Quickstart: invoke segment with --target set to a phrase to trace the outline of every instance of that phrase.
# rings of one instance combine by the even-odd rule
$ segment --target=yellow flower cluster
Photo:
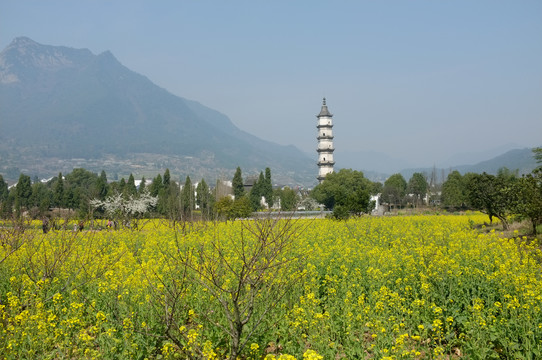
[[[0,347],[4,359],[35,358],[119,358],[188,358],[219,359],[228,357],[232,342],[231,314],[247,319],[240,341],[243,345],[239,359],[304,359],[309,360],[351,358],[409,359],[430,358],[538,358],[542,355],[542,280],[539,275],[542,256],[538,242],[523,238],[507,239],[493,233],[478,233],[470,227],[488,220],[483,215],[469,214],[460,216],[363,217],[340,222],[329,220],[299,220],[290,246],[276,257],[261,257],[247,266],[247,258],[240,256],[242,247],[248,253],[259,244],[244,222],[188,224],[182,227],[159,220],[149,221],[143,231],[61,232],[40,233],[28,231],[11,241],[22,245],[14,251],[6,245],[0,249],[0,304]],[[250,270],[241,289],[237,287],[239,277],[245,276],[240,269]],[[270,239],[261,254],[277,245],[277,239]],[[234,295],[239,297],[237,310],[228,302]],[[267,267],[271,270],[260,273],[255,270]]]

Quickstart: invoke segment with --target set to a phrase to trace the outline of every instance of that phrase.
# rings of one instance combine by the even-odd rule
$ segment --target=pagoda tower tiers
[[[317,149],[318,155],[318,162],[319,172],[317,178],[320,183],[325,179],[326,175],[333,172],[333,167],[335,163],[333,157],[334,148],[333,145],[333,134],[332,129],[333,125],[332,120],[333,115],[329,111],[326,104],[326,100],[324,97],[320,113],[317,115],[318,121],[317,125],[318,133],[318,145]]]

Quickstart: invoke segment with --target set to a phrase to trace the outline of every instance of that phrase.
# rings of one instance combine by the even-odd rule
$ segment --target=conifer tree
[[[169,168],[167,168],[164,173],[163,180],[163,185],[166,189],[170,184],[171,180],[170,172]]]
[[[65,206],[65,193],[63,176],[61,172],[60,172],[55,183],[53,193],[53,202],[54,206],[61,208]]]
[[[232,180],[232,184],[234,196],[236,200],[240,199],[245,193],[244,189],[242,176],[241,169],[240,167],[237,167],[236,171]]]
[[[159,195],[160,191],[161,190],[163,185],[162,182],[162,177],[159,173],[153,180],[151,185],[150,188],[150,194],[155,197]]]
[[[194,207],[195,202],[194,195],[194,190],[189,176],[187,176],[182,190],[181,197],[181,206],[183,213],[186,217],[190,217],[192,215],[192,211]]]
[[[32,194],[32,189],[31,180],[30,176],[25,175],[21,173],[18,182],[16,186],[16,191],[15,206],[18,213],[22,210],[28,208],[30,203],[30,199]]]
[[[124,191],[127,196],[133,196],[137,194],[137,189],[135,185],[135,179],[132,173],[130,175],[127,182],[125,187],[125,191]]]
[[[3,176],[0,173],[0,202],[7,200],[9,192],[8,189],[8,185],[4,180]]]
[[[140,183],[139,190],[139,194],[143,194],[146,190],[146,180],[144,176],[143,176]]]
[[[271,177],[271,171],[269,167],[268,166],[265,170],[265,179],[264,184],[262,187],[262,194],[265,198],[266,202],[270,209],[273,205],[273,193]]]
[[[257,211],[257,210],[261,209],[261,198],[263,194],[263,188],[265,185],[265,180],[264,176],[262,172],[261,171],[258,180],[254,183],[252,187],[249,195],[250,201],[253,211]]]
[[[109,190],[109,187],[107,182],[107,178],[106,174],[104,170],[102,170],[100,175],[96,181],[95,187],[96,189],[96,195],[98,199],[103,200],[105,199],[108,194]]]

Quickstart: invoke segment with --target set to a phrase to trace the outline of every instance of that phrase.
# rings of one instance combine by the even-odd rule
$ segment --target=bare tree
[[[176,253],[167,253],[168,264],[176,263],[175,269],[183,269],[183,279],[176,284],[184,284],[185,279],[201,287],[212,296],[210,301],[203,306],[208,308],[200,315],[209,325],[217,327],[223,331],[230,340],[229,359],[236,359],[259,327],[272,315],[278,304],[289,291],[291,287],[299,281],[303,275],[303,257],[295,252],[294,244],[299,233],[303,230],[302,224],[292,219],[267,218],[258,220],[244,221],[238,237],[220,238],[218,230],[210,241],[193,244],[178,241]],[[169,294],[162,299],[170,299],[170,304],[163,304],[164,308],[171,309],[175,306],[179,306],[179,300],[182,296],[182,287],[164,287]],[[180,340],[169,338],[176,343]],[[178,326],[173,320],[168,321]]]

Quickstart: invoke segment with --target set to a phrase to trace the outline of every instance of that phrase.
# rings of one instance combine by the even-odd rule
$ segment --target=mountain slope
[[[270,166],[277,177],[284,177],[284,182],[303,183],[313,180],[316,169],[313,161],[295,147],[286,147],[262,140],[240,130],[223,114],[195,102],[178,97],[155,85],[147,78],[132,71],[120,64],[110,52],[95,55],[86,49],[73,49],[65,47],[41,45],[27,38],[16,38],[0,55],[0,154],[9,153],[12,160],[23,157],[68,159],[73,158],[97,159],[112,156],[122,159],[138,153],[195,158],[201,158],[205,165],[198,165],[193,160],[191,166],[184,169],[179,165],[179,173],[196,176],[214,171],[215,175],[229,173],[238,165],[250,172]]]
[[[471,172],[474,173],[482,173],[484,172],[496,175],[499,169],[505,167],[512,171],[516,171],[517,169],[519,175],[530,173],[534,169],[538,166],[530,148],[528,148],[511,150],[487,160],[478,163],[473,165],[464,165],[452,166],[444,169],[442,168],[417,168],[405,169],[400,172],[407,180],[416,172],[424,173],[429,176],[435,170],[440,182],[442,175],[448,176],[446,175],[450,172],[456,170],[463,174]]]

